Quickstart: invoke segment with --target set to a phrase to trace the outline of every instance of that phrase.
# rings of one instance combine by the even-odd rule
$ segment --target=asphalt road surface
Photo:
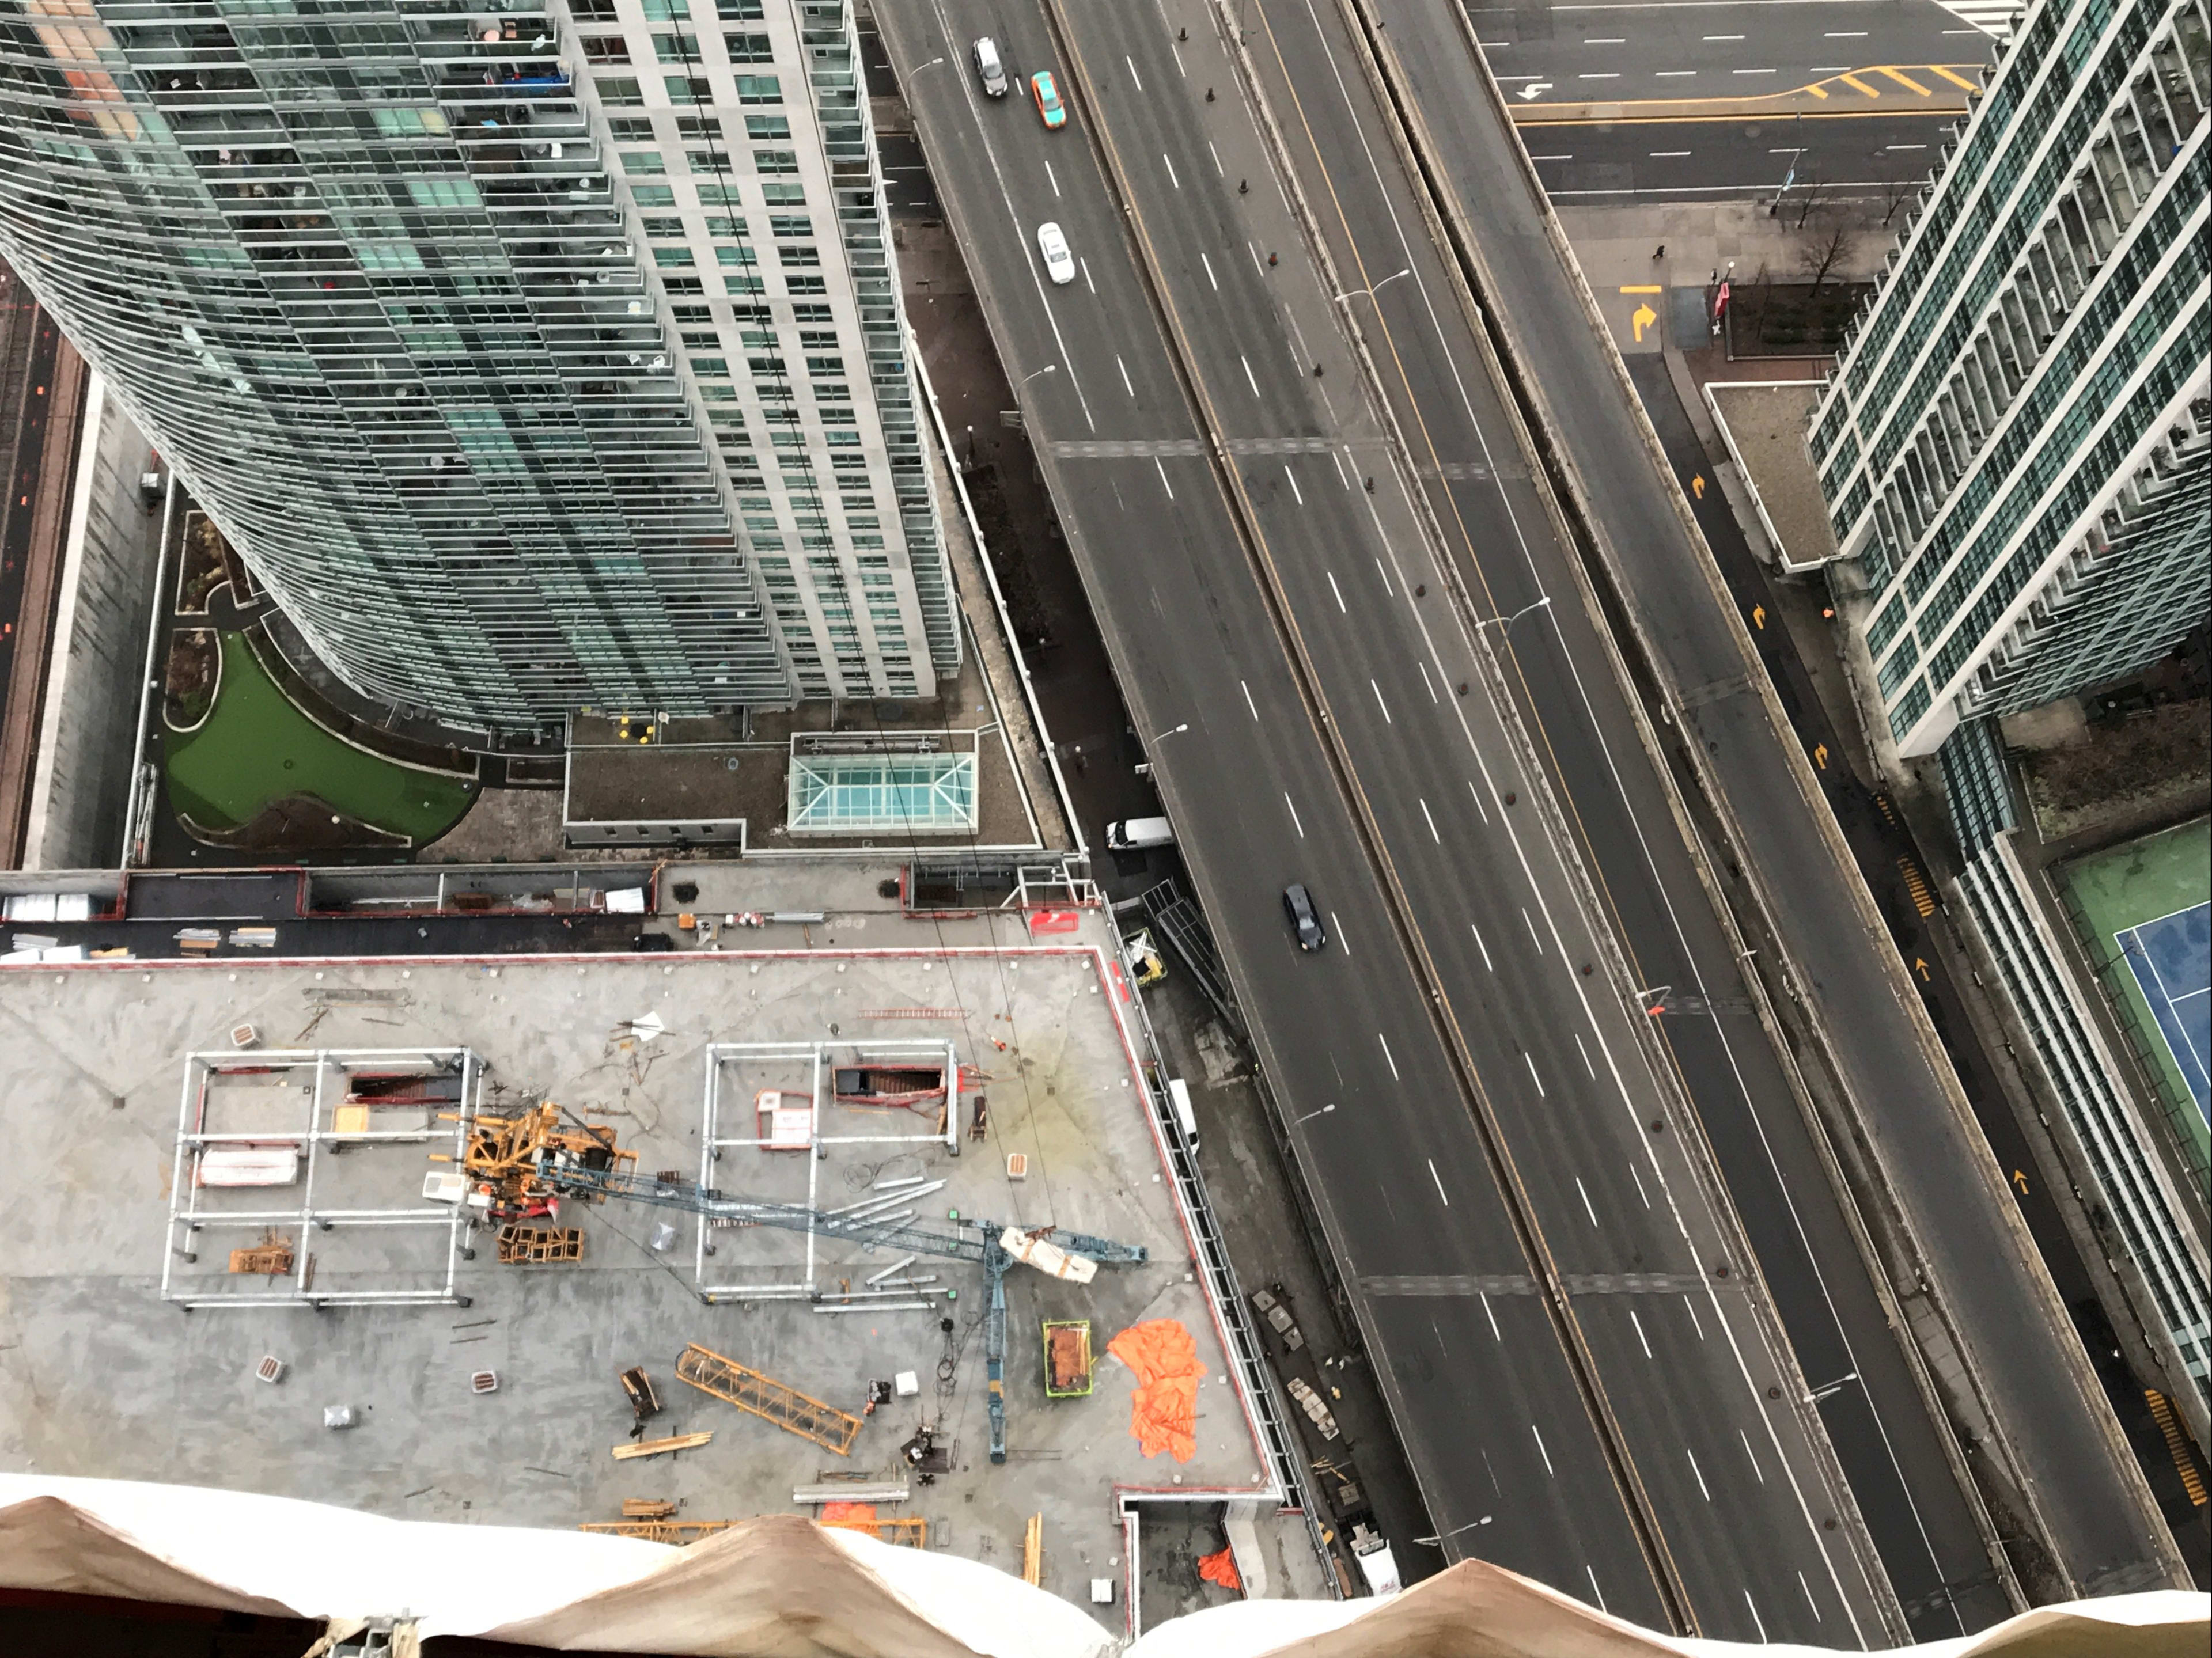
[[[1920,1242],[1937,1284],[2074,1593],[2181,1584],[2180,1562],[2124,1446],[1944,1056],[1911,1007],[1911,991],[1869,926],[1815,800],[1807,799],[1790,732],[1777,726],[1754,682],[1742,628],[1715,598],[1707,555],[1681,523],[1672,484],[1648,459],[1642,428],[1541,226],[1541,205],[1510,155],[1516,139],[1480,83],[1480,64],[1449,15],[1415,0],[1380,0],[1379,10],[1453,197],[1480,234],[1498,306],[1621,568],[1630,598],[1675,688],[1684,732],[1705,745],[1705,762],[1727,802],[1808,1003],[1822,1017],[1841,1078]]]
[[[1493,72],[1516,105],[1595,100],[1731,99],[1766,95],[1877,66],[1902,67],[1908,78],[1942,94],[1960,90],[1939,78],[1913,74],[1920,66],[1943,65],[1966,77],[1992,58],[1990,34],[1929,0],[1601,0],[1582,3],[1466,6]],[[1878,72],[1857,76],[1871,92],[1844,87],[1831,91],[1836,101],[1918,101],[1912,88]]]
[[[941,1],[878,15],[894,63],[963,62],[969,39],[993,33],[1019,72],[1051,68],[1073,106],[1071,130],[1048,134],[1025,100],[987,100],[965,74],[908,74],[906,91],[1164,789],[1347,1277],[1440,1535],[1451,1552],[1498,1560],[1655,1625],[1668,1621],[1661,1583],[1678,1584],[1697,1627],[1712,1636],[1863,1643],[1885,1633],[1876,1588],[1776,1327],[1759,1315],[1739,1239],[1624,982],[1605,969],[1614,946],[1544,814],[1543,786],[1486,697],[1476,638],[1449,603],[1358,380],[1333,296],[1304,253],[1206,8],[1070,8],[1078,73],[1032,3]],[[1278,895],[1290,879],[1312,884],[1334,936],[1328,950],[1302,957],[1289,942]],[[1078,262],[1070,283],[1053,286],[1032,250],[1046,219],[1062,226]],[[1139,254],[1157,268],[1204,424],[1142,285]],[[1249,557],[1207,450],[1218,437],[1255,539]],[[1639,1542],[1622,1485],[1656,1522],[1656,1542]],[[1127,216],[1101,168],[1110,149],[1131,194]],[[1451,1043],[1470,1056],[1478,1109],[1463,1094]],[[1312,677],[1296,677],[1278,621],[1299,641]],[[1570,1353],[1595,1364],[1596,1392],[1579,1391]],[[1553,1274],[1565,1293],[1556,1323],[1539,1291]],[[1334,774],[1323,726],[1334,726],[1350,770]],[[1374,853],[1360,839],[1354,805],[1371,815]]]
[[[1908,198],[1936,166],[1948,123],[1922,115],[1732,118],[1627,123],[1580,121],[1518,125],[1517,130],[1551,197],[1564,204],[1588,205],[1778,197],[1802,208],[1806,197],[1893,199],[1902,219]]]

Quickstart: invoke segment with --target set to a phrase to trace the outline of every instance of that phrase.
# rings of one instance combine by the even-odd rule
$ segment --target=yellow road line
[[[1815,83],[1806,87],[1802,90],[1819,99],[1825,100],[1830,95],[1824,87]]]
[[[1843,82],[1870,98],[1878,99],[1882,95],[1879,90],[1854,75],[1847,73],[1838,77]]]
[[[1978,88],[1974,82],[1964,78],[1944,66],[1930,64],[1923,66],[1930,72],[1948,81],[1969,93],[1978,92]]]
[[[1636,286],[1621,286],[1619,290],[1622,295],[1644,295],[1660,294],[1665,292],[1662,285],[1638,285]]]
[[[1897,68],[1887,66],[1877,66],[1874,72],[1883,75],[1923,97],[1932,95],[1929,88],[1911,79]]]

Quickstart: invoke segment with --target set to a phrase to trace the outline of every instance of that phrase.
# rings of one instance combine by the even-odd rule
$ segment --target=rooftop
[[[1091,1578],[1123,1579],[1121,1491],[1182,1500],[1262,1489],[1264,1469],[1180,1216],[1095,913],[1079,933],[1018,949],[940,949],[933,927],[895,932],[882,948],[574,960],[137,963],[0,972],[0,1019],[11,1031],[10,1145],[0,1199],[19,1219],[0,1291],[0,1463],[38,1473],[178,1481],[311,1498],[400,1517],[559,1527],[621,1518],[625,1498],[672,1501],[685,1521],[792,1511],[794,1488],[854,1475],[905,1479],[898,1448],[926,1421],[951,1448],[950,1470],[879,1512],[928,1521],[927,1545],[1019,1571],[1025,1522],[1042,1515],[1043,1586],[1087,1606]],[[855,1291],[900,1257],[849,1241],[761,1228],[701,1227],[696,1215],[621,1200],[569,1201],[531,1225],[581,1229],[581,1260],[502,1266],[489,1230],[461,1231],[448,1271],[448,1225],[423,1193],[457,1139],[446,1110],[511,1113],[545,1097],[573,1124],[611,1127],[641,1175],[707,1175],[723,1192],[836,1209],[915,1183],[916,1221],[944,1225],[951,1214],[1076,1230],[1146,1248],[1145,1265],[1105,1266],[1085,1286],[1017,1266],[1006,1275],[1008,1461],[988,1461],[980,1266],[927,1257],[902,1270],[915,1299],[830,1314],[802,1297]],[[1135,1375],[1104,1353],[1118,1332],[1151,1319],[1179,1321],[1203,1363],[1189,1461],[1145,1455],[1131,1429]],[[185,1193],[234,1218],[312,1207],[334,1224],[254,1218],[166,1242],[181,1117],[243,1149],[303,1152],[295,1184]],[[678,1381],[675,1361],[693,1343],[864,1421],[846,1456]],[[939,1054],[958,1065],[957,1114],[927,1098],[902,1108],[837,1104],[832,1072],[866,1059],[921,1064]],[[1099,1363],[1089,1396],[1047,1398],[1042,1326],[1089,1319]],[[645,1436],[713,1432],[696,1450],[621,1461],[634,1416],[617,1377],[632,1365],[649,1372],[664,1407]],[[813,1153],[757,1146],[756,1094],[793,1091]],[[481,1084],[395,1083],[429,1049],[465,1050]],[[271,1227],[295,1254],[286,1274],[228,1273],[230,1250],[260,1244]],[[162,1299],[169,1291],[270,1291],[295,1303],[185,1310]],[[867,1412],[868,1383],[913,1371],[920,1391]],[[428,1304],[295,1304],[404,1289]],[[360,1426],[326,1429],[329,1406],[355,1406]],[[340,1121],[348,1102],[382,1094],[395,1102]],[[289,1367],[275,1386],[255,1377],[264,1355]],[[252,1024],[260,1048],[233,1048],[238,1025]],[[497,1392],[471,1393],[477,1371],[495,1373]],[[1091,1608],[1117,1633],[1125,1611]],[[324,1139],[295,1139],[311,1114]]]

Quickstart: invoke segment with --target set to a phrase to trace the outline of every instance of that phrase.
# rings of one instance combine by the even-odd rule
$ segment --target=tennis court
[[[2142,836],[2062,865],[2056,873],[2078,934],[2097,965],[2107,997],[2164,1103],[2165,1114],[2184,1140],[2194,1142],[2199,1162],[2212,1152],[2212,1087],[2208,1087],[2208,1064],[2212,1059],[2212,820],[2200,818],[2162,832]]]
[[[2173,1061],[2202,1114],[2212,1122],[2212,1077],[2208,1077],[2208,1058],[2212,1058],[2212,903],[2208,902],[2124,929],[2115,938]]]

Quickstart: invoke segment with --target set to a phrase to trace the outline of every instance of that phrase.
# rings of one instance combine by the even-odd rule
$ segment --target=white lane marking
[[[1829,39],[1861,39],[1867,38],[1868,31],[1834,31],[1825,33],[1823,38]]]
[[[1294,826],[1302,839],[1305,838],[1304,835],[1303,827],[1289,795],[1285,791],[1284,798],[1293,820]]]
[[[1702,38],[1706,42],[1740,41],[1747,38],[1741,34],[1727,34],[1725,35],[1707,35]]]
[[[1749,76],[1774,74],[1778,71],[1771,66],[1766,68],[1735,69],[1731,71],[1734,75],[1743,76]]]
[[[1215,162],[1218,176],[1225,176],[1225,171],[1212,141],[1209,140],[1208,144],[1209,152]]]
[[[1044,163],[1055,198],[1060,197],[1062,193],[1057,181],[1056,173],[1048,161]]]
[[[1768,1640],[1764,1626],[1763,1620],[1759,1616],[1756,1604],[1747,1588],[1744,1592],[1746,1600],[1753,1618],[1755,1626],[1758,1630],[1759,1643],[1765,1645]]]
[[[1691,70],[1655,71],[1655,78],[1676,78],[1693,76],[1698,72],[1692,69]]]
[[[1540,1433],[1536,1425],[1531,1423],[1531,1429],[1548,1474],[1556,1479],[1556,1474],[1540,1436]]]
[[[1332,449],[1330,455],[1333,465],[1336,468],[1340,483],[1346,489],[1351,487],[1349,477],[1345,473],[1341,462]]]
[[[1175,57],[1179,73],[1188,78],[1188,70],[1181,58],[1179,50],[1175,41],[1170,40],[1170,52]]]
[[[1618,72],[1587,72],[1578,75],[1578,79],[1585,80],[1603,79],[1616,79],[1621,77]]]
[[[1532,1057],[1524,1051],[1524,1061],[1540,1095],[1540,1098],[1547,1096]],[[1583,1193],[1585,1207],[1589,1209],[1589,1202],[1586,1191]],[[1578,1176],[1576,1181],[1579,1190],[1582,1187],[1582,1183]],[[1592,1224],[1596,1224],[1594,1211],[1591,1214]]]
[[[1640,1173],[1633,1163],[1630,1165],[1632,1174],[1645,1207],[1649,1210],[1651,1206],[1650,1200],[1640,1178]]]
[[[1094,281],[1087,264],[1087,260],[1079,258],[1079,264],[1082,270],[1088,290],[1095,296],[1097,291]]]
[[[1132,77],[1140,93],[1145,90],[1140,76],[1136,70],[1132,58],[1125,53],[1125,63],[1127,66]]]
[[[1163,152],[1163,161],[1174,187],[1179,191],[1180,184],[1170,158]]]
[[[1634,1309],[1631,1308],[1629,1314],[1632,1327],[1638,1337],[1639,1341],[1647,1359],[1652,1359],[1655,1356]]]
[[[1694,1304],[1686,1297],[1684,1303],[1687,1309],[1698,1338],[1701,1341],[1705,1339],[1701,1321],[1698,1318]]]
[[[1626,44],[1625,38],[1607,37],[1608,38],[1585,38],[1584,46],[1605,46]]]
[[[1256,400],[1261,395],[1256,384],[1256,380],[1248,358],[1240,354],[1240,360],[1253,394]]]
[[[1240,678],[1240,688],[1243,691],[1252,717],[1256,723],[1259,719],[1255,703],[1249,689],[1249,684]]]
[[[1342,595],[1335,581],[1332,572],[1325,572],[1333,593],[1339,605],[1340,613],[1348,614]]]
[[[1577,1175],[1576,1180],[1577,1190],[1589,1220],[1595,1229],[1598,1224],[1592,1201],[1581,1178]]]
[[[1250,253],[1257,271],[1264,278],[1267,272],[1267,268],[1255,246],[1248,240],[1248,250]]]
[[[1469,779],[1468,785],[1470,793],[1478,807],[1478,811],[1485,825],[1489,824],[1486,811],[1483,805],[1480,792],[1473,780]]]
[[[1533,161],[1540,162],[1562,162],[1572,160],[1573,156],[1570,154],[1553,154],[1531,155],[1529,159]]]
[[[1441,1199],[1446,1206],[1449,1206],[1449,1199],[1444,1189],[1432,1158],[1429,1158],[1426,1163]]]
[[[1425,821],[1431,831],[1433,841],[1440,846],[1441,840],[1432,817],[1424,798],[1418,800]]]
[[[1378,1042],[1381,1046],[1395,1080],[1399,1079],[1400,1074],[1388,1045],[1386,1037],[1378,1030]],[[1433,1172],[1433,1162],[1431,1166]]]
[[[1342,926],[1335,913],[1333,910],[1330,914],[1331,925],[1334,929],[1337,942],[1348,959],[1352,957]]]
[[[1764,1485],[1764,1476],[1747,1432],[1740,1429],[1740,1434],[1747,1455],[1753,1469],[1755,1478],[1760,1484]]]
[[[1523,915],[1525,924],[1540,955],[1543,952],[1543,947],[1540,938],[1525,907],[1522,907],[1521,912]]]
[[[1607,1610],[1593,1569],[1586,1563],[1585,1570],[1592,1586],[1594,1594],[1601,1612],[1606,1612]]]
[[[1214,291],[1219,292],[1219,283],[1208,258],[1201,252],[1201,261]]]
[[[1485,962],[1486,969],[1494,973],[1494,966],[1478,928],[1470,922],[1470,927]]]
[[[1649,158],[1676,158],[1686,157],[1692,154],[1688,149],[1659,152],[1648,152]]]
[[[1417,659],[1417,665],[1425,686],[1431,696],[1432,704],[1441,701],[1427,673],[1425,663]]]
[[[1303,495],[1297,485],[1294,476],[1289,465],[1285,463],[1283,469],[1298,505],[1303,506]]]
[[[1117,353],[1116,362],[1125,386],[1125,389],[1133,399],[1134,396],[1133,386],[1122,358]]]
[[[1710,1491],[1703,1479],[1701,1471],[1698,1467],[1692,1452],[1686,1445],[1685,1452],[1700,1489],[1701,1493],[1708,1503],[1711,1501]]]
[[[1495,1339],[1502,1344],[1502,1335],[1492,1309],[1486,1294],[1479,1293],[1479,1297],[1481,1301]]]
[[[1391,586],[1389,574],[1378,556],[1375,561],[1388,596],[1395,598],[1395,591]]]
[[[1583,1059],[1587,1071],[1592,1079],[1595,1079],[1596,1073],[1578,1033],[1574,1035],[1578,1053]]]
[[[1388,724],[1395,724],[1376,682],[1370,677],[1370,687]]]
[[[1174,500],[1174,492],[1166,475],[1162,458],[1156,455],[1155,459],[1157,471],[1170,499]]]
[[[1819,1608],[1802,1570],[1796,1573],[1802,1588],[1817,1623],[1822,1621]]]

